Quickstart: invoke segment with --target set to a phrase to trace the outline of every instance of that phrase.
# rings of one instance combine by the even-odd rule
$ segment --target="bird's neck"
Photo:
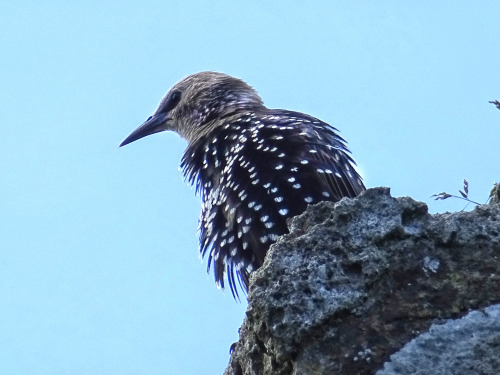
[[[187,127],[186,128],[190,130],[181,136],[187,140],[190,148],[191,147],[210,135],[214,131],[234,122],[241,119],[243,115],[249,115],[253,113],[265,111],[267,108],[260,103],[258,103],[247,101],[241,101],[226,108],[215,116],[208,116],[203,123]]]

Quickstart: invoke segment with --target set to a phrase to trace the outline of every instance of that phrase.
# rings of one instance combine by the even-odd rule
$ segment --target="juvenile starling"
[[[327,200],[336,202],[345,197],[355,197],[365,189],[361,178],[353,167],[354,163],[344,140],[336,133],[337,129],[318,119],[303,113],[265,107],[257,92],[242,80],[217,72],[201,72],[187,77],[175,85],[163,98],[154,114],[122,142],[123,146],[148,135],[168,130],[174,131],[187,140],[188,145],[181,162],[184,177],[192,184],[196,184],[196,192],[201,194],[202,209],[199,221],[200,241],[200,253],[204,256],[208,253],[208,272],[213,264],[216,283],[223,288],[225,272],[232,294],[237,297],[236,279],[247,292],[250,273],[262,265],[267,251],[280,235],[288,232],[286,220],[303,212],[308,205]]]

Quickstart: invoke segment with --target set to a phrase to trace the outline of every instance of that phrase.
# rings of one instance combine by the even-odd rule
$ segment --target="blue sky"
[[[221,374],[227,363],[229,347],[237,338],[247,303],[234,303],[230,293],[219,291],[198,256],[196,231],[200,205],[193,189],[183,182],[178,167],[186,143],[176,135],[164,133],[148,137],[119,150],[118,144],[150,115],[165,92],[182,77],[203,70],[216,70],[240,77],[257,89],[267,106],[303,111],[335,125],[347,140],[368,187],[389,186],[394,196],[411,196],[428,204],[431,212],[462,210],[465,205],[461,200],[433,201],[429,195],[443,191],[455,193],[467,177],[472,199],[484,202],[495,180],[499,180],[498,149],[500,138],[500,112],[487,101],[500,98],[500,2],[494,1],[468,2],[403,1],[313,1],[250,2],[194,1],[122,2],[0,1],[0,116],[2,123],[0,171],[0,374]]]

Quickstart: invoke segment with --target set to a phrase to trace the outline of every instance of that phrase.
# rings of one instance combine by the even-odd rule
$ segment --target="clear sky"
[[[256,88],[268,107],[304,111],[336,126],[346,138],[368,186],[389,186],[394,196],[411,196],[428,204],[431,212],[462,210],[465,204],[458,200],[435,202],[429,196],[444,191],[456,193],[465,178],[469,179],[471,199],[485,202],[494,181],[499,179],[500,111],[487,101],[500,98],[500,1],[440,1],[258,1],[249,2],[187,1],[128,2],[0,1],[0,210],[0,374],[221,374],[227,363],[229,347],[237,339],[247,302],[235,303],[229,292],[219,291],[198,256],[196,231],[200,205],[193,189],[183,182],[178,167],[186,143],[175,134],[165,133],[145,138],[119,150],[118,144],[150,115],[165,92],[182,77],[203,70],[216,70],[240,77]]]

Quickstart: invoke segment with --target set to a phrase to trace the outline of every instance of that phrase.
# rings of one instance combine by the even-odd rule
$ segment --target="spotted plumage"
[[[201,254],[208,257],[208,269],[213,266],[216,283],[224,288],[225,274],[233,295],[237,295],[237,281],[247,291],[250,273],[261,266],[269,246],[287,231],[286,220],[305,211],[307,205],[326,200],[337,201],[344,197],[354,197],[364,190],[363,182],[355,169],[344,140],[338,135],[336,129],[312,116],[297,112],[266,108],[255,91],[243,81],[220,73],[202,72],[188,77],[172,88],[163,99],[155,113],[121,144],[124,145],[144,136],[165,130],[174,130],[189,142],[181,163],[183,174],[202,197],[202,209],[199,222]]]

